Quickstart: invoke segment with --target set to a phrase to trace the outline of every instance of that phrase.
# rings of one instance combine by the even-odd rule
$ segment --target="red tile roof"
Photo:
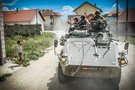
[[[128,11],[128,22],[135,22],[135,8],[129,8]],[[119,22],[126,22],[126,11],[125,9],[119,17]]]
[[[61,14],[57,12],[55,12],[51,10],[47,9],[48,10],[43,10],[42,13],[43,16],[48,16],[52,15],[57,16],[61,16]]]
[[[63,16],[58,12],[54,12],[54,15],[59,16]]]
[[[107,16],[116,16],[117,11],[116,13],[116,11],[114,11],[110,12]],[[118,14],[118,16],[120,16],[122,12],[123,11],[119,11]]]
[[[28,22],[31,21],[38,11],[40,15],[41,15],[39,11],[40,10],[20,10],[18,11],[4,11],[3,14],[4,22],[16,22],[23,21],[24,23],[24,21]],[[41,16],[43,20],[44,20],[42,16]]]

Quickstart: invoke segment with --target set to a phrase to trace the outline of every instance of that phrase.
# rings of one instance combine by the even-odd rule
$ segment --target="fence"
[[[40,34],[40,33],[42,29],[41,30],[41,25],[40,24],[36,25],[21,25],[15,24],[17,25],[6,25],[4,26],[5,36],[9,36],[18,35],[27,36],[31,35]]]

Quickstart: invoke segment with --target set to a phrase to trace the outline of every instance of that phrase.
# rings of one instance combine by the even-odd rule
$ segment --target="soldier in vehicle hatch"
[[[81,19],[78,23],[78,26],[82,29],[88,29],[89,27],[90,22],[89,24],[89,22],[83,14],[81,17]]]
[[[85,21],[85,16],[81,16],[81,19],[78,24],[80,26],[88,24],[87,23],[86,19]]]
[[[100,11],[98,9],[95,13],[95,14],[93,18],[92,20],[91,18],[91,26],[93,30],[95,30],[100,31],[105,29],[107,25],[107,23],[104,17],[102,16]]]
[[[74,24],[73,22],[75,28],[76,26],[77,28],[79,20],[76,16],[74,19]]]
[[[77,17],[74,17],[73,20],[73,22],[68,21],[67,23],[71,25],[74,25],[74,27],[77,27],[79,20]]]
[[[69,32],[70,34],[70,32],[75,30],[76,27],[77,29],[79,20],[77,17],[74,17],[70,19],[71,20],[66,23],[70,24]]]
[[[100,11],[98,9],[95,13],[95,17],[94,15],[93,20],[97,20],[95,21],[101,20],[105,20],[103,16],[102,16]]]

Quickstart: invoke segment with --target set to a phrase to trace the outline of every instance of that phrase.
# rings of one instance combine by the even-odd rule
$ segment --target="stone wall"
[[[41,25],[40,24],[36,25],[21,25],[15,24],[17,25],[5,25],[4,27],[5,31],[4,29],[5,33],[5,36],[20,35],[27,36],[31,35],[40,34],[42,30],[41,27]]]

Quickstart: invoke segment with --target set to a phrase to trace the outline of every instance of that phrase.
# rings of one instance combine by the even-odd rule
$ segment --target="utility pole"
[[[53,10],[50,10],[50,15],[51,23],[50,24],[52,28],[53,31],[54,27],[54,19]]]
[[[116,0],[116,32],[117,38],[119,34],[118,33],[118,17],[119,9],[118,11],[119,7],[119,2],[120,1]]]
[[[128,0],[126,0],[126,36],[125,40],[129,39],[128,38]]]

